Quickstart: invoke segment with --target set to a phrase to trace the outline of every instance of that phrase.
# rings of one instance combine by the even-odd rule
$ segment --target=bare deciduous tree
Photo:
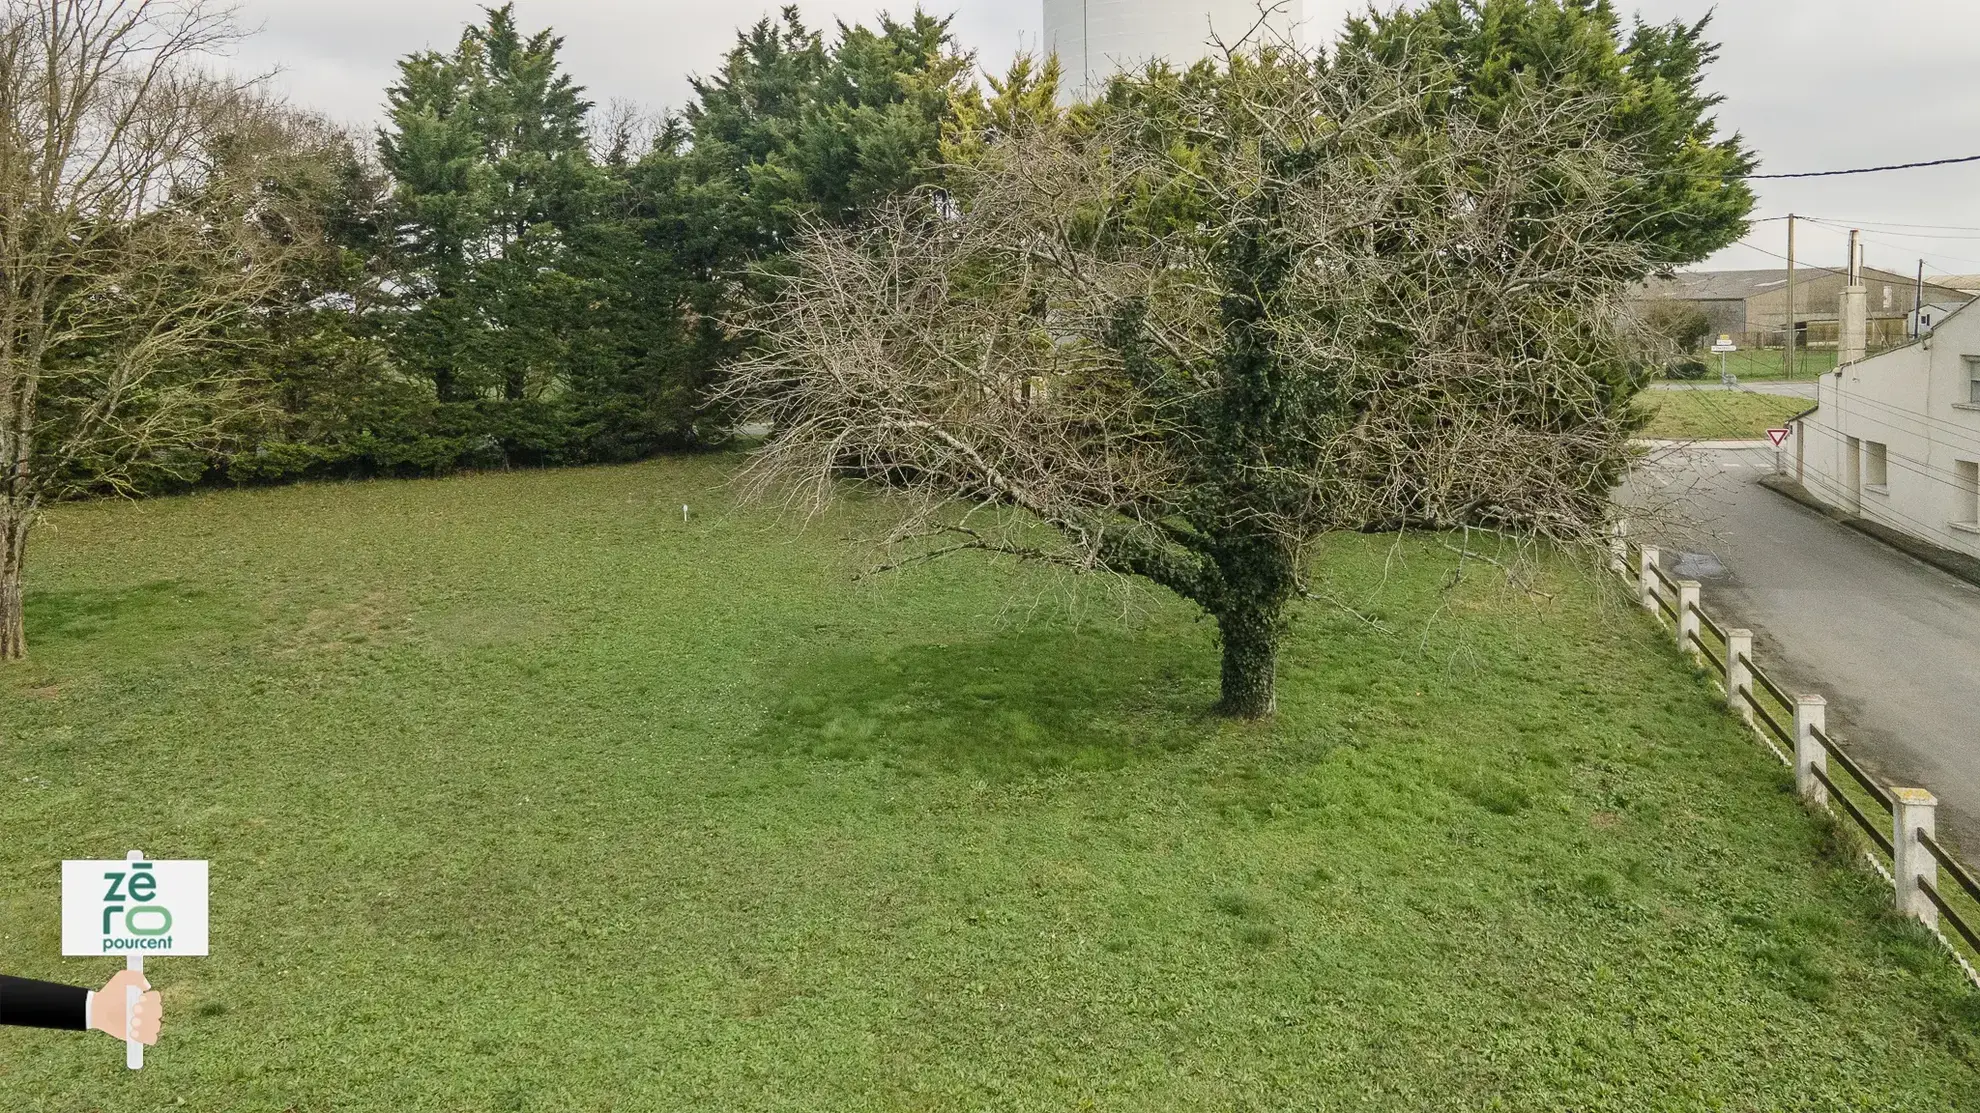
[[[753,492],[790,494],[815,513],[849,477],[898,488],[900,561],[972,548],[1147,578],[1196,603],[1219,623],[1224,712],[1250,718],[1272,712],[1278,638],[1317,539],[1328,531],[1479,526],[1564,542],[1598,533],[1629,452],[1631,375],[1621,307],[1629,284],[1649,269],[1641,250],[1617,235],[1620,199],[1634,166],[1593,124],[1608,107],[1572,90],[1525,89],[1490,123],[1437,110],[1454,86],[1446,72],[1284,51],[1230,59],[1218,80],[1156,78],[1118,89],[1102,109],[994,138],[974,165],[954,168],[955,191],[896,205],[859,230],[810,229],[781,294],[754,322],[761,344],[732,386],[775,431],[744,473]]]
[[[134,468],[171,468],[174,454],[213,430],[223,416],[213,397],[231,381],[221,361],[204,357],[279,279],[282,241],[261,184],[256,143],[268,135],[266,106],[246,86],[207,75],[201,64],[237,37],[230,8],[194,0],[6,0],[0,12],[0,661],[26,656],[21,587],[29,532],[44,504],[70,488],[121,489]]]

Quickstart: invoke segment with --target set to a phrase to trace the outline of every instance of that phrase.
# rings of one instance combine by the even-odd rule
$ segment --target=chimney
[[[1863,284],[1862,273],[1863,250],[1859,230],[1851,230],[1850,238],[1848,280],[1840,299],[1838,322],[1838,366],[1865,359],[1867,348],[1867,287]]]

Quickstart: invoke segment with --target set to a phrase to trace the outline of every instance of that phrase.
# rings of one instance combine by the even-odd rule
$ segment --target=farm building
[[[1745,347],[1776,347],[1782,344],[1788,319],[1786,268],[1762,270],[1680,272],[1668,278],[1652,278],[1641,287],[1635,300],[1643,309],[1659,303],[1682,302],[1697,306],[1712,323],[1712,334],[1731,334]],[[1862,283],[1867,289],[1868,341],[1872,350],[1891,347],[1909,338],[1911,316],[1921,297],[1925,305],[1941,308],[1935,319],[1943,318],[1945,308],[1959,308],[1977,295],[1930,280],[1920,289],[1915,277],[1864,267]],[[1833,347],[1837,337],[1838,305],[1847,277],[1839,271],[1809,268],[1796,271],[1794,322],[1800,347]]]

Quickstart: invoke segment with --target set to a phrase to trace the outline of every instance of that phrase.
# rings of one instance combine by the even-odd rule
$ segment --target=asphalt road
[[[1980,853],[1980,590],[1757,485],[1775,466],[1771,447],[1699,446],[1664,450],[1646,469],[1636,496],[1663,500],[1672,523],[1658,528],[1667,568],[1703,584],[1706,609],[1718,620],[1755,631],[1757,662],[1791,692],[1819,692],[1827,698],[1830,730],[1886,783],[1929,788],[1941,799],[1940,824],[1972,858]]]

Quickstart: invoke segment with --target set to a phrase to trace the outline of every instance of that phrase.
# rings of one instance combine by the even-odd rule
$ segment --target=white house
[[[1100,91],[1111,76],[1160,60],[1184,67],[1212,54],[1216,43],[1253,49],[1263,44],[1297,41],[1303,19],[1303,0],[1273,0],[1262,5],[1258,0],[1044,0],[1044,46],[1048,53],[1057,53],[1064,70],[1061,101],[1083,100]]]
[[[1943,320],[1965,303],[1925,303],[1906,316],[1906,335],[1916,337],[1932,330],[1938,322]]]
[[[1941,316],[1926,334],[1906,346],[1842,366],[1818,379],[1817,408],[1796,421],[1795,476],[1819,499],[1858,516],[1956,552],[1980,557],[1980,301]]]

